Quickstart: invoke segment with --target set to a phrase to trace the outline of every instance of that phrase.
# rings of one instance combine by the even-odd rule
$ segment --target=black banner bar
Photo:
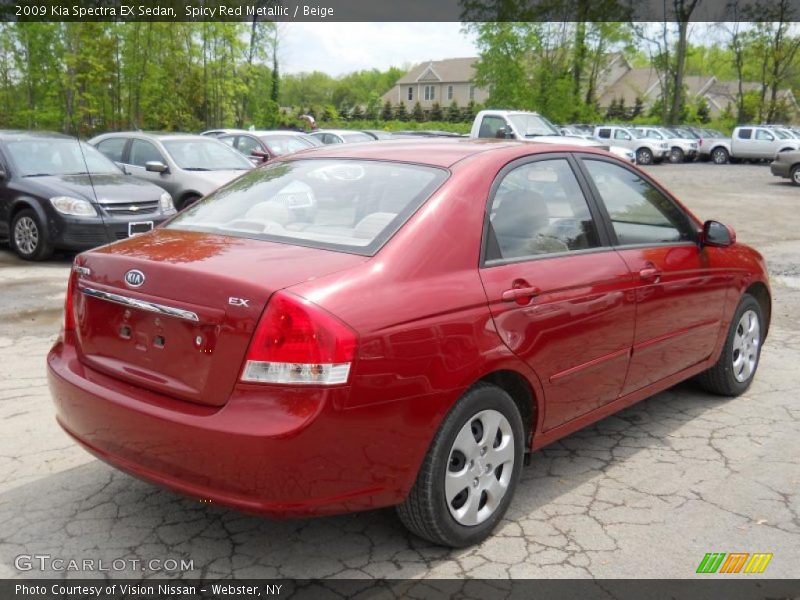
[[[447,580],[337,580],[170,580],[36,579],[0,581],[0,599],[5,600],[82,600],[93,599],[104,600],[141,599],[200,600],[215,599],[251,600],[266,598],[313,600],[348,598],[375,600],[406,598],[418,600],[462,599],[489,600],[731,600],[788,600],[800,597],[800,580],[770,580],[739,575],[725,578],[685,580]]]
[[[676,8],[688,3],[669,0],[361,0],[224,0],[217,2],[206,0],[0,0],[0,20],[28,22],[113,21],[153,21],[168,22],[191,21],[241,21],[268,20],[282,22],[431,22],[551,21],[618,21],[651,22],[677,19]],[[800,21],[800,2],[785,0],[702,0],[689,17],[692,22],[753,21]]]

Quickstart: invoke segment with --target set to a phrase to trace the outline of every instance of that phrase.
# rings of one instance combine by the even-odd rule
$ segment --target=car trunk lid
[[[79,358],[86,365],[126,382],[196,403],[219,406],[225,403],[238,377],[250,339],[269,297],[277,290],[354,266],[366,260],[363,256],[250,239],[176,230],[157,230],[149,234],[140,236],[81,255],[77,262],[79,274],[73,295]]]

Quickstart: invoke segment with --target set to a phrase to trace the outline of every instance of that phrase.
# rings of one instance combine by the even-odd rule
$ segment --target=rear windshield
[[[383,161],[306,159],[275,163],[256,169],[214,192],[172,220],[166,227],[170,229],[192,230],[338,250],[372,256],[406,221],[447,177],[447,171],[432,167]]]

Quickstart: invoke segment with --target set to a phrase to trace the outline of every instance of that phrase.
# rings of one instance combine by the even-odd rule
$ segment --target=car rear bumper
[[[118,216],[114,217],[104,216],[103,219],[97,218],[83,218],[58,215],[58,217],[50,219],[49,228],[51,243],[58,248],[74,250],[84,250],[128,238],[129,224],[134,223],[152,222],[154,227],[165,221],[168,217],[161,213],[122,217]]]
[[[135,476],[204,501],[275,517],[295,517],[342,513],[399,504],[412,485],[427,444],[412,443],[416,435],[393,425],[402,409],[396,402],[341,411],[348,388],[296,388],[276,386],[239,385],[223,407],[210,407],[178,400],[123,383],[84,366],[79,360],[71,333],[67,333],[48,354],[48,379],[60,426],[85,448],[108,463]],[[417,436],[421,442],[427,433]]]

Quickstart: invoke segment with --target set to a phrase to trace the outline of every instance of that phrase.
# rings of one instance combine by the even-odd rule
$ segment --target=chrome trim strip
[[[174,317],[195,322],[199,322],[198,315],[193,312],[177,308],[136,299],[114,293],[106,292],[87,287],[83,287],[81,291],[86,295],[122,305],[160,314]]]

